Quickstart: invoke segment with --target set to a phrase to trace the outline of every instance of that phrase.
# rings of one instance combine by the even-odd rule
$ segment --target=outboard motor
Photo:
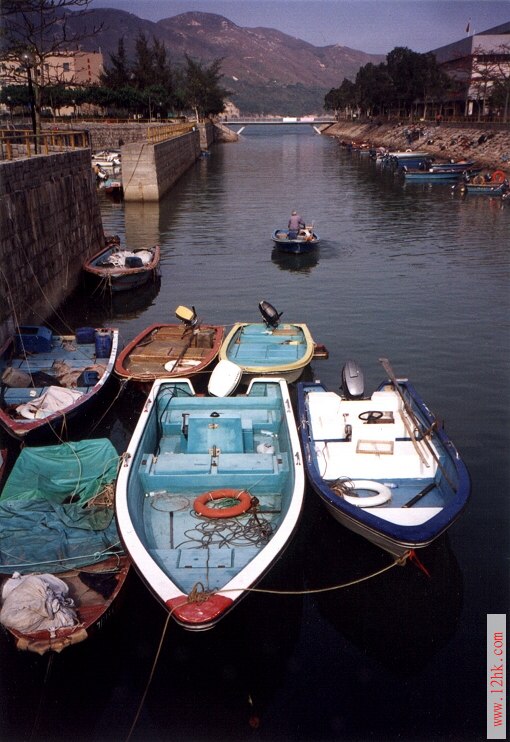
[[[176,317],[188,327],[193,327],[198,323],[198,318],[194,306],[190,309],[184,306],[178,306],[175,312]]]
[[[270,327],[275,328],[279,325],[279,320],[283,312],[279,312],[268,302],[264,300],[259,302],[259,308],[265,323]]]
[[[342,370],[342,380],[341,387],[346,398],[351,399],[359,399],[363,397],[364,393],[364,378],[362,369],[356,361],[352,360],[348,360],[345,364]]]

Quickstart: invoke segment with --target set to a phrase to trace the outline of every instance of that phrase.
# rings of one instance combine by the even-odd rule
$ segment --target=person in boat
[[[293,210],[290,218],[288,224],[288,235],[289,239],[294,239],[297,237],[299,230],[305,228],[305,223],[301,216],[297,212],[296,210]]]

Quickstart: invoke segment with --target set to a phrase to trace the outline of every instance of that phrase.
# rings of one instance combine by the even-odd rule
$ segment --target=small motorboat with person
[[[157,378],[171,378],[178,377],[197,378],[210,372],[213,364],[217,358],[224,336],[224,326],[204,324],[199,320],[194,307],[178,306],[175,313],[181,324],[171,324],[155,323],[146,328],[130,341],[120,353],[115,364],[115,373],[121,378],[142,386],[149,388]]]
[[[470,493],[470,479],[464,463],[454,445],[409,381],[395,376],[388,359],[382,358],[381,362],[388,376],[371,396],[365,396],[363,372],[355,361],[348,361],[343,368],[341,394],[329,390],[319,381],[297,383],[298,419],[306,470],[312,487],[335,520],[397,557],[402,557],[414,550],[428,546],[454,523],[466,506]]]
[[[179,625],[191,631],[201,631],[212,628],[252,589],[280,557],[296,530],[302,509],[304,493],[304,472],[296,426],[286,381],[277,378],[252,380],[246,394],[231,396],[197,395],[189,379],[156,379],[143,408],[120,469],[116,487],[115,505],[119,533],[134,567],[152,592]]]
[[[314,225],[310,224],[300,228],[297,232],[289,229],[275,229],[272,234],[272,239],[274,244],[277,249],[283,252],[297,254],[310,253],[316,248],[320,241],[320,237],[314,229]]]

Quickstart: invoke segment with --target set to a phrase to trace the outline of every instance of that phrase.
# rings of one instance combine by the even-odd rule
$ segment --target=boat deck
[[[243,366],[264,366],[282,363],[293,363],[300,360],[308,350],[308,345],[302,331],[296,327],[280,328],[270,332],[261,326],[247,326],[240,331],[237,338],[229,347],[229,359]]]
[[[416,506],[412,509],[402,509],[403,505],[430,483],[434,482],[439,466],[423,442],[411,440],[404,421],[406,415],[399,397],[396,393],[388,391],[375,392],[369,400],[344,400],[332,392],[310,394],[308,398],[312,431],[320,476],[329,482],[348,477],[352,480],[364,480],[377,481],[389,486],[392,492],[391,502],[384,506],[375,508],[379,517],[386,517],[394,522],[400,519],[407,524],[412,520],[431,516],[445,504],[444,493],[439,485],[426,495],[426,507]],[[371,410],[381,411],[384,415],[374,423],[360,420],[358,415]],[[437,457],[447,466],[445,458],[440,457],[434,446],[430,443]],[[351,425],[352,434],[346,437],[345,425]],[[402,517],[395,514],[395,510],[402,510]],[[409,421],[410,430],[414,427]]]
[[[0,359],[0,374],[8,366],[30,375],[43,374],[55,378],[55,385],[59,385],[58,376],[66,370],[61,366],[64,364],[69,373],[77,379],[80,374],[86,370],[97,370],[100,376],[105,372],[109,358],[96,358],[95,343],[78,344],[66,339],[56,342],[54,337],[51,351],[32,354],[12,358],[7,361]],[[18,405],[32,400],[38,397],[48,388],[48,384],[25,387],[6,387],[3,392],[3,400],[6,405]],[[61,384],[63,388],[70,387],[85,394],[96,384],[92,384],[76,386],[67,384]]]

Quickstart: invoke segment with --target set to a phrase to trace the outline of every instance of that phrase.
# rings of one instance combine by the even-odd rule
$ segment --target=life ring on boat
[[[482,175],[478,175],[473,178],[473,184],[480,185],[485,184],[485,180],[483,176]]]
[[[353,480],[343,483],[352,490],[365,490],[377,492],[374,496],[366,497],[353,497],[344,494],[343,497],[347,503],[363,508],[380,506],[388,502],[391,498],[391,490],[385,485],[375,481],[367,480]]]
[[[496,184],[503,183],[506,179],[506,175],[504,171],[500,170],[496,170],[492,175],[491,180],[492,183],[498,183]]]
[[[251,496],[246,490],[226,489],[217,489],[219,490],[208,491],[199,496],[194,500],[193,507],[196,513],[205,517],[212,518],[229,518],[238,516],[248,511],[252,504],[252,500]],[[235,499],[239,501],[237,505],[223,508],[212,508],[208,507],[208,503],[219,499]]]

